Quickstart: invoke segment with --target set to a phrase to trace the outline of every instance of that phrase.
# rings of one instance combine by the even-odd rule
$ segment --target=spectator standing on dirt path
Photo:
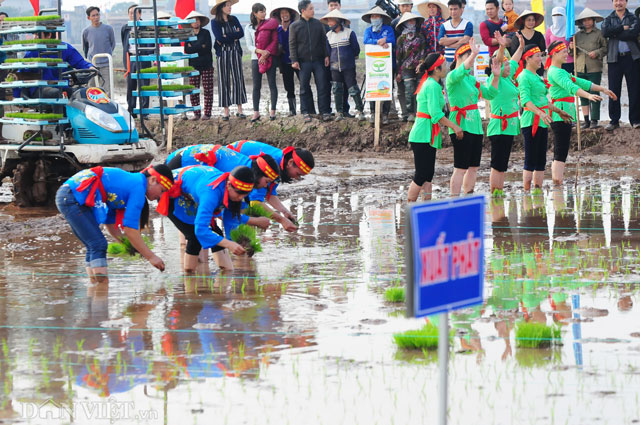
[[[341,10],[341,0],[327,0],[328,11],[330,12],[334,10]],[[345,95],[344,99],[343,110],[344,117],[349,118],[354,118],[354,116],[349,113],[350,110],[349,97]],[[328,83],[330,87],[331,85],[332,77],[330,68],[327,66],[327,71]],[[345,93],[349,90],[345,83],[343,90]],[[325,26],[325,31],[327,34],[330,30],[327,25],[323,25]],[[345,27],[349,28],[351,24],[346,24]]]
[[[426,19],[422,25],[421,29],[426,41],[426,48],[425,55],[432,53],[444,53],[444,47],[438,43],[438,39],[441,25],[449,18],[449,10],[446,5],[437,0],[432,0],[419,4],[417,7],[419,14]]]
[[[547,28],[545,35],[545,42],[547,46],[556,41],[561,41],[568,46],[572,40],[566,39],[566,13],[564,7],[554,7],[552,11],[552,25]],[[573,74],[574,72],[574,59],[572,54],[572,50],[570,50],[567,62],[562,66],[568,73]]]
[[[318,109],[323,121],[331,121],[330,108],[330,96],[329,87],[327,83],[326,70],[329,64],[329,53],[327,49],[327,40],[323,25],[320,21],[314,18],[314,7],[310,0],[301,0],[298,4],[298,9],[302,18],[290,25],[290,34],[289,43],[292,68],[300,70],[300,86],[301,110],[307,123],[311,121],[310,113],[313,106],[313,99],[310,84],[311,74],[314,77],[318,99]]]
[[[252,11],[250,17],[250,22],[245,30],[247,37],[247,45],[249,49],[254,51],[255,59],[252,59],[253,109],[253,116],[250,122],[257,122],[260,118],[259,104],[262,84],[262,75],[266,74],[270,92],[270,120],[276,120],[276,107],[278,91],[276,81],[276,75],[278,55],[278,21],[272,17],[267,19],[266,8],[262,3],[255,3],[252,7]],[[253,46],[250,45],[250,40],[253,41]]]
[[[211,9],[210,13],[215,17],[211,24],[211,28],[215,38],[214,49],[216,53],[216,58],[218,73],[218,89],[219,107],[224,108],[222,121],[229,121],[229,107],[234,104],[238,106],[236,116],[241,119],[245,119],[246,115],[242,112],[242,104],[247,102],[246,90],[244,82],[242,63],[242,49],[239,40],[244,37],[244,32],[237,18],[231,15],[231,6],[239,0],[216,0],[216,4]]]
[[[482,41],[488,48],[490,57],[499,48],[499,44],[495,36],[495,33],[503,34],[501,28],[503,24],[502,20],[499,17],[499,4],[498,0],[487,0],[485,4],[485,11],[488,19],[480,23],[479,29]]]
[[[87,18],[92,24],[84,29],[82,35],[82,43],[84,55],[90,63],[95,55],[105,53],[112,55],[116,45],[116,41],[114,31],[110,25],[104,24],[100,21],[100,9],[95,6],[91,6],[86,9]],[[114,95],[110,91],[110,83],[109,62],[107,58],[98,58],[95,63],[104,80],[104,89],[110,96]]]
[[[574,36],[577,55],[575,59],[575,67],[578,77],[588,80],[595,84],[600,84],[602,75],[603,65],[603,59],[607,53],[607,42],[599,28],[595,28],[595,23],[603,21],[605,19],[589,8],[585,8],[576,19],[576,25],[581,28]],[[584,119],[581,125],[583,129],[600,127],[598,122],[600,118],[600,102],[591,102],[587,99],[581,98],[581,102]],[[573,50],[572,45],[570,45],[570,50]]]
[[[199,75],[190,77],[188,82],[196,88],[200,88],[201,84],[204,90],[204,114],[199,110],[194,111],[194,120],[199,120],[202,115],[202,120],[210,120],[213,102],[214,82],[214,74],[212,48],[212,40],[211,33],[204,27],[210,22],[209,18],[198,12],[192,11],[185,19],[196,19],[191,25],[197,40],[190,42],[185,42],[184,47],[185,54],[198,54],[196,58],[189,59],[189,65],[199,71]],[[200,106],[200,94],[192,94],[190,98],[192,106]]]
[[[404,13],[412,12],[413,4],[412,0],[398,0],[397,4],[400,12],[400,15],[395,18],[391,21],[391,27],[394,28],[396,41],[400,36],[403,31],[397,27],[398,23],[401,19]],[[401,118],[405,123],[407,120],[409,115],[406,108],[406,102],[404,80],[402,79],[394,80],[397,88],[397,96],[401,109]],[[418,31],[420,31],[420,27],[418,27]],[[395,61],[398,61],[397,56]],[[421,22],[425,20],[422,18]]]
[[[395,56],[394,48],[396,43],[394,29],[390,26],[391,18],[379,7],[377,6],[362,15],[362,20],[371,24],[364,32],[364,44],[378,45],[384,48],[391,46],[392,57]],[[389,124],[389,114],[391,105],[391,101],[382,101],[382,124]],[[370,122],[374,123],[375,109],[375,102],[371,101],[370,104],[371,115]]]
[[[407,115],[406,120],[410,122],[415,122],[416,104],[415,90],[416,92],[418,74],[416,70],[420,62],[424,59],[424,55],[426,42],[420,28],[424,18],[409,12],[405,12],[397,24],[396,29],[401,34],[397,37],[396,58],[397,66],[395,79],[398,83],[398,90],[401,86],[404,92],[402,97],[397,96],[406,103],[403,108]]]
[[[544,22],[544,17],[542,14],[528,10],[524,10],[519,16],[514,25],[522,36],[525,47],[532,44],[537,45],[541,52],[546,52],[546,43],[544,35],[535,29],[538,26]],[[513,56],[519,47],[520,42],[515,38],[512,39],[509,49],[510,54]],[[542,77],[544,73],[544,68],[541,66],[537,72]]]
[[[445,48],[444,56],[449,64],[453,62],[456,50],[460,47],[469,43],[469,41],[473,36],[473,23],[461,17],[464,9],[460,0],[449,0],[448,5],[451,19],[444,22],[440,29],[438,37],[438,43]]]
[[[289,116],[295,116],[297,107],[296,103],[294,75],[299,78],[299,70],[292,68],[289,50],[289,32],[290,24],[296,20],[299,16],[298,12],[293,9],[286,7],[282,7],[272,10],[271,17],[277,19],[280,23],[278,30],[278,37],[280,58],[279,63],[280,71],[282,76],[284,88],[287,93],[287,97],[289,110]]]
[[[133,91],[137,89],[138,85],[137,80],[131,77],[132,73],[137,73],[138,67],[141,69],[151,67],[152,63],[148,62],[131,61],[130,58],[132,55],[136,55],[135,45],[128,43],[132,29],[129,25],[123,25],[121,29],[121,41],[123,49],[123,64],[126,71],[125,75],[127,90],[126,96],[127,100],[128,110],[131,115],[135,118],[134,109],[136,108],[137,98],[133,96]],[[131,5],[128,9],[128,13],[129,21],[134,21],[134,10],[138,5]],[[141,108],[148,108],[149,104],[149,97],[141,97]],[[138,55],[142,55],[153,54],[153,49],[143,49],[139,48]],[[140,82],[140,86],[150,85],[150,80],[145,79]],[[136,21],[141,20],[141,10],[138,10]]]
[[[349,28],[350,22],[338,9],[334,9],[319,20],[331,29],[327,34],[327,41],[330,52],[330,66],[332,81],[332,90],[336,111],[336,121],[342,120],[345,116],[343,107],[345,97],[352,96],[356,105],[359,120],[365,120],[363,112],[364,107],[357,81],[356,74],[356,67],[355,58],[359,57],[360,49],[355,32]],[[344,91],[344,87],[348,87],[348,92]]]
[[[604,20],[601,28],[603,36],[607,38],[608,44],[607,60],[608,64],[608,80],[610,89],[614,92],[618,99],[614,101],[610,98],[608,103],[610,122],[606,127],[607,131],[612,131],[619,127],[619,122],[621,114],[620,98],[622,89],[622,79],[626,80],[628,90],[629,106],[629,121],[634,128],[640,128],[640,48],[638,42],[638,37],[640,33],[640,25],[637,17],[627,10],[627,0],[613,0],[614,9]]]

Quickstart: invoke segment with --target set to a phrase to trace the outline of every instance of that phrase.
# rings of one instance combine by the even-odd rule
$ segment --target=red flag
[[[175,6],[174,10],[177,17],[183,19],[190,13],[195,10],[195,0],[176,0]]]
[[[30,0],[31,3],[34,10],[34,14],[36,17],[39,13],[39,0]]]

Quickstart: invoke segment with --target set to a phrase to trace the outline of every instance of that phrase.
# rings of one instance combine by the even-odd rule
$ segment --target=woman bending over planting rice
[[[175,185],[170,194],[171,200],[166,211],[158,211],[167,215],[185,237],[187,241],[183,268],[188,272],[195,271],[201,249],[211,249],[218,266],[223,269],[233,269],[231,259],[225,249],[236,255],[243,255],[246,251],[242,246],[224,237],[222,231],[214,218],[221,218],[227,236],[236,223],[253,225],[265,229],[269,226],[269,219],[265,217],[250,217],[241,214],[242,201],[254,187],[254,175],[250,168],[243,166],[236,167],[233,171],[224,173],[214,168],[206,166],[191,166],[173,170]]]

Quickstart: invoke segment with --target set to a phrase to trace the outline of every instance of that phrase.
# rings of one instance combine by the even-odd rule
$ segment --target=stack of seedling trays
[[[143,80],[155,80],[154,84],[139,86],[140,90],[135,90],[132,94],[136,97],[159,97],[161,106],[163,98],[183,96],[183,104],[172,106],[164,106],[134,109],[134,113],[143,115],[154,114],[160,114],[160,119],[164,120],[164,115],[175,115],[193,111],[200,110],[200,106],[186,106],[185,96],[200,93],[199,89],[191,85],[185,84],[162,84],[162,80],[176,80],[198,75],[198,71],[189,66],[179,66],[165,65],[171,62],[182,61],[197,57],[197,54],[187,54],[183,52],[174,52],[170,53],[146,54],[137,56],[132,55],[129,60],[137,62],[161,62],[160,71],[155,63],[151,68],[138,69],[132,75],[132,79]],[[192,19],[187,20],[175,18],[168,19],[129,21],[128,26],[137,26],[131,32],[130,45],[137,45],[138,51],[149,50],[150,46],[179,46],[184,42],[197,40],[190,26],[196,20]],[[156,28],[158,35],[156,39]]]
[[[0,69],[9,70],[9,75],[4,81],[0,82],[0,89],[36,89],[28,98],[17,97],[12,100],[0,101],[0,105],[9,106],[18,106],[22,108],[21,112],[7,111],[0,121],[5,124],[40,125],[41,129],[32,136],[26,143],[32,140],[38,140],[38,136],[43,132],[42,126],[64,124],[70,122],[61,114],[42,111],[46,105],[68,105],[68,99],[62,97],[58,98],[41,98],[43,87],[68,87],[69,82],[65,80],[53,81],[43,80],[42,75],[45,69],[57,68],[61,71],[69,66],[61,58],[61,52],[68,47],[58,39],[43,39],[35,38],[6,41],[0,47],[0,52],[18,52],[37,51],[40,56],[35,58],[10,58],[0,65]],[[0,24],[0,35],[11,34],[37,34],[43,32],[61,32],[65,30],[64,23],[59,15],[44,15],[40,16],[7,18]],[[26,70],[41,77],[34,80],[17,80],[18,70]],[[56,57],[39,57],[46,53],[50,56],[53,52]]]

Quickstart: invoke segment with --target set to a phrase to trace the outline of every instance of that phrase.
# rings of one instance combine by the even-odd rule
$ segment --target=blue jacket
[[[221,56],[221,54],[223,47],[227,49],[235,49],[239,50],[242,56],[242,49],[240,45],[239,40],[244,37],[244,31],[238,20],[235,16],[229,16],[227,23],[217,21],[214,17],[211,22],[211,29],[215,38],[214,47],[217,56]]]
[[[287,64],[291,64],[290,56],[289,51],[289,28],[285,31],[282,26],[278,26],[278,41],[281,48],[281,52],[280,57],[281,62]]]
[[[346,69],[351,69],[355,68],[355,61],[360,53],[360,49],[355,32],[348,28],[344,28],[341,32],[337,33],[333,31],[329,31],[327,34],[327,45],[330,52],[330,69],[333,71],[342,71]]]
[[[367,28],[364,33],[364,44],[377,44],[378,40],[386,37],[386,41],[394,47],[396,42],[395,35],[394,31],[391,26],[383,24],[380,32],[374,32],[371,26]]]

